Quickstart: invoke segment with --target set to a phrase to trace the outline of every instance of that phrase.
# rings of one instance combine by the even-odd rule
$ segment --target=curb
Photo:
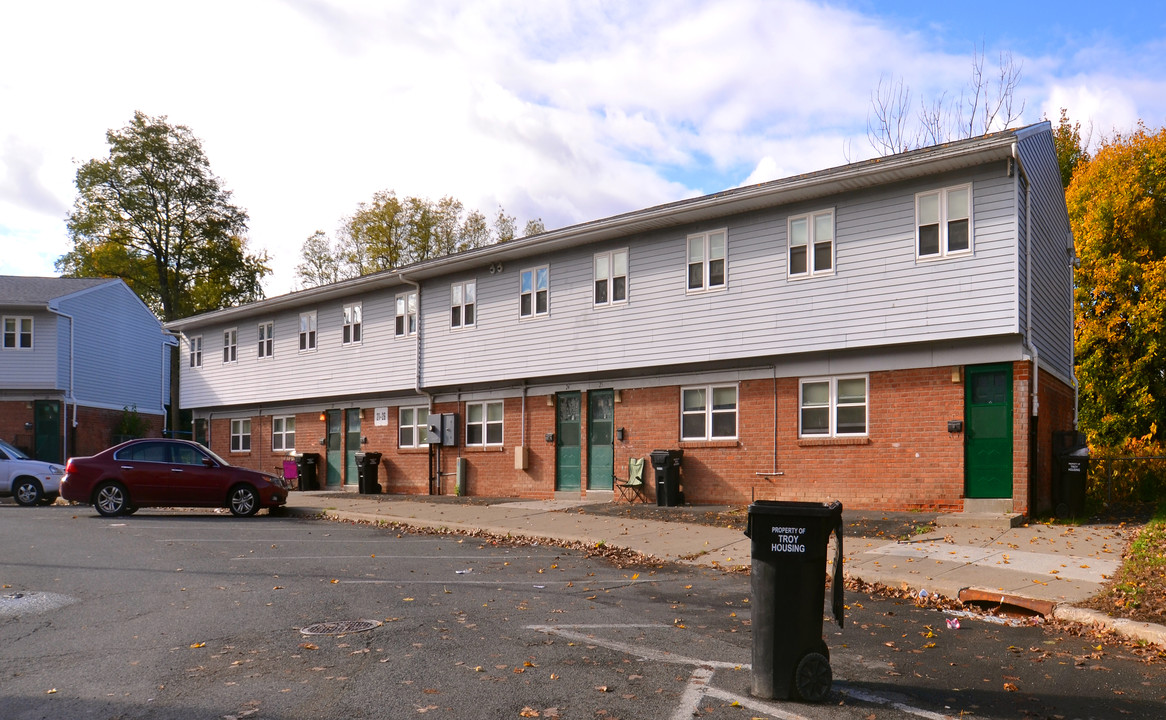
[[[1166,627],[1157,624],[1135,621],[1122,618],[1112,618],[1100,612],[1068,605],[1059,605],[1053,609],[1052,617],[1057,620],[1077,623],[1110,631],[1127,638],[1156,645],[1166,650]]]

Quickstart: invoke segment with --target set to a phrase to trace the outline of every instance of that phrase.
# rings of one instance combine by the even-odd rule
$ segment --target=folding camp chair
[[[642,502],[648,502],[644,490],[643,478],[645,463],[644,458],[629,458],[628,479],[622,482],[617,482],[616,486],[624,500],[631,502],[638,500]]]

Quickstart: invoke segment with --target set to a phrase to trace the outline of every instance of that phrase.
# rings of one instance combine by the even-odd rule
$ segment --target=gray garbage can
[[[749,506],[746,534],[751,539],[752,647],[752,694],[762,699],[787,699],[792,697],[811,702],[821,702],[829,693],[832,682],[828,648],[822,637],[827,542],[832,531],[837,537],[837,552],[834,563],[832,613],[841,628],[843,621],[842,534],[841,503],[756,501]]]

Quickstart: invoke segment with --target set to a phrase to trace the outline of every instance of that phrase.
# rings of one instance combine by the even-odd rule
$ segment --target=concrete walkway
[[[942,527],[903,541],[845,535],[843,564],[850,578],[957,599],[1003,601],[1061,619],[1104,625],[1122,634],[1166,647],[1166,627],[1115,619],[1073,606],[1095,595],[1120,566],[1123,550],[1136,528],[1115,525],[1063,526],[1031,524],[1005,530],[973,527]],[[465,532],[482,531],[492,534],[613,546],[668,561],[725,569],[744,569],[750,566],[751,541],[739,530],[687,522],[633,518],[585,512],[580,507],[595,504],[596,500],[485,501],[473,498],[367,495],[352,493],[292,491],[289,498],[288,513],[307,516],[327,516],[346,520]],[[844,512],[845,527],[862,527],[850,514]]]

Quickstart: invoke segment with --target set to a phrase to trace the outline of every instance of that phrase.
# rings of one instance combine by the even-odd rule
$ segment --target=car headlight
[[[56,475],[64,475],[66,471],[63,466],[54,465],[50,465],[49,470],[51,474]]]

